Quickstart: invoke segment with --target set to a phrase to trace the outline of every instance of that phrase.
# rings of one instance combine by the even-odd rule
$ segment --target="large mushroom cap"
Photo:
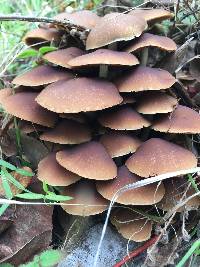
[[[62,193],[64,195],[73,197],[73,199],[66,202],[70,206],[66,205],[61,205],[64,210],[68,213],[73,215],[86,216],[93,215],[101,213],[106,210],[108,205],[109,205],[109,202],[100,195],[96,190],[96,188],[94,183],[95,182],[91,181],[82,180],[70,186],[66,187]]]
[[[5,99],[9,96],[13,94],[13,92],[12,88],[4,88],[0,90],[0,106],[4,107],[3,106],[3,103]]]
[[[57,151],[56,158],[60,165],[68,170],[77,174],[80,176],[91,179],[102,180],[107,180],[115,178],[117,174],[117,168],[114,162],[102,144],[93,141],[88,143],[82,144],[70,149],[58,152]]]
[[[107,133],[103,135],[100,139],[100,141],[104,146],[107,150],[109,154],[112,158],[119,157],[131,153],[135,152],[138,147],[140,146],[141,142],[137,137],[132,137],[132,136],[125,133],[117,132],[113,132],[115,131],[108,133]]]
[[[106,15],[102,18],[100,20],[96,25],[90,32],[87,38],[86,43],[86,50],[102,47],[118,41],[125,41],[133,39],[136,37],[140,36],[141,34],[147,27],[145,20],[139,17],[121,13],[112,13]]]
[[[54,128],[50,130],[43,133],[40,137],[41,140],[48,141],[53,143],[66,144],[78,144],[92,140],[91,139],[91,134],[89,129],[85,124],[77,122],[78,121],[69,120],[65,119],[57,124]]]
[[[117,87],[120,92],[135,92],[151,90],[158,90],[170,88],[176,81],[176,80],[169,72],[160,69],[141,66],[138,67],[122,77],[115,79],[115,83]]]
[[[39,105],[37,103],[35,100],[38,94],[37,93],[27,92],[22,92],[14,95],[12,95],[3,100],[3,106],[6,112],[21,119],[45,126],[50,127],[54,126],[55,122],[57,118],[57,115],[43,108]]]
[[[69,47],[71,48],[61,49],[60,49],[56,51],[50,52],[44,55],[43,58],[52,63],[63,67],[71,69],[70,68],[72,67],[67,63],[72,59],[78,57],[84,54],[84,50],[83,52],[81,49],[74,47]]]
[[[173,111],[176,106],[178,102],[179,101],[175,98],[171,96],[159,91],[154,91],[156,92],[147,92],[140,97],[136,105],[136,109],[139,113],[146,114],[147,114],[168,113]]]
[[[72,184],[76,182],[81,179],[81,177],[67,170],[61,166],[60,166],[56,160],[56,153],[50,153],[49,155],[41,160],[38,165],[38,171],[37,176],[40,181],[43,181],[50,185],[55,186],[67,186]]]
[[[111,129],[118,130],[135,130],[150,126],[150,122],[148,121],[144,118],[138,113],[131,108],[122,106],[118,110],[114,110],[103,112],[103,113],[98,119],[101,125],[102,125]]]
[[[137,16],[144,18],[147,22],[151,24],[154,23],[159,22],[163,20],[172,18],[173,16],[173,14],[168,11],[164,9],[157,9],[153,8],[155,9],[136,9],[129,12],[129,14]]]
[[[111,222],[117,229],[120,234],[125,238],[129,240],[132,240],[136,242],[140,242],[148,240],[151,236],[152,226],[152,222],[140,215],[130,209],[126,208],[120,208],[111,213]]]
[[[126,161],[126,165],[131,172],[136,174],[142,177],[146,177],[158,175],[170,172],[178,171],[193,168],[197,166],[197,160],[194,154],[180,146],[177,145],[159,138],[152,138],[147,141],[141,144],[137,151]]]
[[[89,10],[82,10],[78,11],[71,13],[64,12],[59,14],[54,17],[54,19],[63,20],[68,20],[72,23],[78,26],[81,26],[87,29],[91,29],[92,28],[99,22],[100,18],[98,15],[93,12]]]
[[[164,115],[154,122],[152,128],[157,131],[171,133],[184,133],[195,134],[200,133],[200,114],[192,109],[181,105],[180,105],[170,114],[168,114]]]
[[[38,29],[34,29],[26,33],[25,37],[24,38],[25,43],[29,46],[33,46],[33,48],[38,48],[43,46],[46,45],[52,41],[59,41],[61,36],[60,35],[59,31],[55,29],[50,29],[36,28]]]
[[[34,68],[32,70],[28,71],[23,74],[16,77],[13,81],[14,84],[28,86],[38,86],[47,84],[55,82],[61,80],[66,80],[71,79],[73,78],[73,74],[63,70],[56,69],[55,67],[51,67],[46,65],[42,65]]]
[[[101,64],[114,65],[120,65],[131,66],[139,64],[139,62],[137,58],[133,55],[126,52],[112,51],[114,50],[104,49],[99,49],[95,51],[84,55],[79,56],[70,60],[70,61],[67,63],[73,67],[78,67],[88,65],[97,65]]]
[[[73,79],[66,82],[60,81],[51,85],[46,87],[38,96],[36,100],[40,105],[52,111],[59,113],[77,113],[83,111],[92,111],[101,110],[110,107],[114,106],[122,102],[123,99],[120,96],[116,88],[112,83],[98,79],[82,78],[76,78],[78,79]]]
[[[137,51],[149,46],[161,48],[159,49],[164,50],[171,52],[171,51],[175,51],[177,47],[175,42],[171,39],[167,37],[163,36],[156,35],[149,33],[144,33],[136,40],[134,40],[126,47],[124,51],[128,52],[132,52]]]
[[[162,182],[159,186],[158,183],[154,183],[149,185],[134,189],[130,190],[128,190],[120,195],[116,200],[117,203],[128,205],[149,205],[154,204],[160,201],[163,197],[165,193],[165,190]],[[112,180],[108,181],[100,181],[96,182],[97,190],[105,199],[112,200],[112,198],[119,189],[123,188],[123,187],[141,180],[141,179],[138,175],[133,174],[128,170],[126,166],[123,166],[118,169],[118,173],[116,178]]]

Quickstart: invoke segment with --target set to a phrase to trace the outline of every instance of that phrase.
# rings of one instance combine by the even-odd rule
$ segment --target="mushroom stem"
[[[108,65],[102,64],[104,65],[100,65],[99,73],[99,77],[102,78],[107,78],[108,76],[108,72],[109,74],[108,69]],[[117,43],[113,43],[108,45],[108,49],[113,50],[117,50]]]
[[[146,66],[148,61],[148,52],[149,50],[147,46],[146,48],[144,48],[141,54],[141,64],[142,66]]]

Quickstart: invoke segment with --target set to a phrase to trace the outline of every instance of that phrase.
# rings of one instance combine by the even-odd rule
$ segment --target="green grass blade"
[[[51,193],[52,194],[48,193],[50,194],[45,195],[45,199],[53,201],[67,201],[73,199],[72,197],[68,196],[58,195]]]
[[[0,216],[4,215],[3,214],[9,206],[9,204],[2,204],[0,208]]]
[[[13,171],[16,171],[17,168],[13,165],[1,159],[0,160],[0,165],[4,167]]]
[[[188,178],[189,182],[191,182],[192,187],[194,188],[196,192],[200,192],[199,191],[198,187],[193,177],[191,176],[193,175],[188,174]]]
[[[33,192],[29,193],[25,193],[17,194],[16,197],[19,198],[32,200],[37,199],[44,199],[45,196],[43,194],[31,193]]]
[[[34,176],[34,173],[31,172],[20,168],[18,168],[17,167],[16,172],[24,176],[30,177]]]
[[[3,169],[1,169],[1,173],[2,185],[5,192],[5,194],[8,199],[12,199],[13,197],[13,196],[9,183],[7,179],[6,174]]]

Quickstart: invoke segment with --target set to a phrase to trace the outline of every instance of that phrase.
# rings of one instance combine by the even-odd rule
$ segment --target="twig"
[[[121,260],[121,261],[114,265],[113,267],[120,267],[125,263],[131,259],[132,259],[144,252],[144,251],[156,242],[158,238],[158,236],[154,236],[143,245],[139,247],[132,252]]]

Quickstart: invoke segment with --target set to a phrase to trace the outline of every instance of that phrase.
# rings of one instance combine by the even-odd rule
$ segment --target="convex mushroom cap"
[[[140,50],[146,47],[156,47],[162,49],[160,50],[170,51],[168,52],[175,51],[177,48],[176,43],[171,39],[167,37],[163,36],[156,35],[148,33],[144,33],[136,40],[134,40],[123,50],[130,53],[131,52],[139,51]]]
[[[9,96],[13,94],[14,90],[11,89],[13,88],[4,88],[0,90],[0,106],[4,107],[3,106],[3,103],[5,99]]]
[[[140,66],[135,69],[131,71],[127,74],[122,77],[116,79],[114,82],[120,92],[135,92],[151,90],[156,90],[167,89],[171,87],[176,81],[176,80],[169,72],[160,69],[141,66]]]
[[[117,174],[117,168],[114,162],[102,144],[97,142],[93,141],[83,144],[81,144],[73,148],[67,150],[61,151],[56,153],[56,158],[59,164],[68,170],[77,174],[82,177],[90,179],[103,180],[107,180],[115,178]]]
[[[57,69],[57,68],[45,65],[41,65],[41,66],[36,67],[29,71],[25,72],[25,73],[18,76],[12,81],[13,83],[14,84],[28,86],[38,86],[48,84],[61,80],[66,80],[71,79],[73,78],[73,74],[64,70]]]
[[[139,62],[137,58],[133,55],[129,53],[110,50],[108,49],[99,49],[95,51],[84,55],[79,56],[70,60],[68,63],[72,67],[78,67],[90,65],[98,65],[102,64],[111,65],[116,65],[121,66],[119,65],[131,66],[139,64]]]
[[[132,108],[123,106],[116,110],[111,110],[103,112],[99,117],[98,120],[100,124],[111,129],[118,130],[133,130],[142,129],[143,127],[147,127],[151,125],[151,123],[144,118],[137,112],[132,109]]]
[[[154,184],[147,185],[139,188],[127,190],[127,191],[122,193],[116,200],[117,203],[128,205],[151,205],[156,203],[160,201],[163,197],[165,193],[165,190],[162,182],[159,186],[158,183],[152,183]],[[125,186],[137,182],[141,180],[141,177],[131,173],[127,168],[126,166],[122,166],[118,168],[118,173],[116,178],[112,180],[108,181],[99,181],[96,183],[97,189],[98,192],[105,198],[111,201],[116,192]]]
[[[78,79],[73,79],[66,82],[64,81],[60,81],[51,85],[47,86],[38,96],[36,100],[38,104],[52,111],[59,113],[77,113],[83,111],[93,111],[100,110],[117,105],[123,100],[119,94],[115,85],[110,82],[98,79],[84,78],[76,78]]]
[[[151,236],[152,226],[152,222],[143,216],[131,210],[131,208],[120,208],[111,213],[111,222],[117,229],[120,234],[125,238],[129,240],[132,240],[136,242],[140,242],[148,240]]]
[[[159,138],[152,138],[147,141],[141,144],[135,153],[126,161],[126,165],[131,172],[136,174],[142,177],[147,177],[164,174],[165,173],[178,171],[193,168],[197,166],[197,160],[194,154],[182,147],[170,142],[164,140]]]
[[[180,105],[170,114],[166,114],[164,115],[154,122],[152,128],[157,131],[169,133],[182,133],[195,134],[200,133],[200,114],[192,109],[181,105]]]
[[[83,52],[81,49],[74,47],[68,47],[70,48],[63,49],[59,49],[59,50],[47,53],[43,56],[43,60],[44,59],[56,65],[71,69],[71,66],[67,63],[72,59],[78,57],[84,54],[84,50]]]
[[[69,171],[68,171],[60,165],[58,163],[56,160],[56,153],[54,152],[55,153],[51,153],[40,161],[38,165],[38,171],[37,176],[40,181],[44,181],[45,182],[49,185],[56,186],[67,186],[72,184],[76,182],[81,179],[81,177]]]
[[[64,210],[68,213],[73,215],[86,216],[93,215],[101,213],[106,210],[109,204],[109,202],[100,195],[96,190],[96,189],[95,185],[93,181],[83,180],[82,180],[78,182],[65,188],[62,193],[64,195],[73,197],[73,199],[66,202],[66,204],[74,204],[72,205],[61,205]]]
[[[78,121],[69,120],[65,119],[65,120],[60,121],[54,128],[43,133],[40,137],[41,140],[48,141],[53,143],[66,144],[78,144],[92,140],[91,139],[91,135],[89,127],[86,125],[82,123],[76,122]]]
[[[175,98],[165,93],[158,91],[154,91],[156,92],[147,92],[142,95],[138,100],[136,104],[136,109],[139,113],[146,114],[147,114],[168,113],[173,111],[176,106],[178,102],[179,101]]]
[[[105,133],[100,139],[100,141],[104,146],[107,150],[109,154],[112,158],[119,157],[131,153],[135,152],[138,147],[140,146],[141,142],[137,137],[132,137],[132,136],[125,133],[117,132],[116,132],[112,131],[114,132]]]
[[[50,127],[54,126],[55,122],[57,118],[57,115],[43,108],[39,105],[37,103],[35,100],[38,94],[37,93],[27,92],[22,92],[10,96],[3,100],[3,106],[6,112],[21,119],[45,126]]]
[[[87,50],[101,47],[120,41],[127,41],[135,38],[136,37],[140,36],[142,33],[147,27],[146,21],[142,18],[134,16],[128,14],[118,13],[112,13],[106,15],[102,18],[100,20],[96,25],[90,32],[87,38],[86,43],[86,48]]]

